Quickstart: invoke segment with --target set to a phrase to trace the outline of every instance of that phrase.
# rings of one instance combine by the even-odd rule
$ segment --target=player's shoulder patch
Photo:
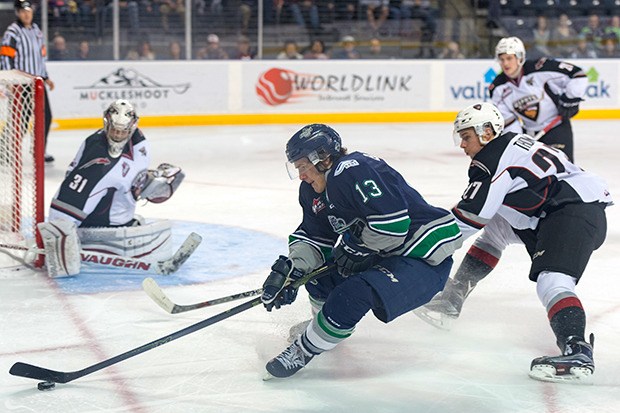
[[[339,175],[344,171],[349,168],[352,168],[360,165],[360,163],[355,159],[347,159],[339,162],[334,169],[334,176],[338,176]]]

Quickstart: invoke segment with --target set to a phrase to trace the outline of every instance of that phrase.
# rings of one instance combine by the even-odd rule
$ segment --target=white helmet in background
[[[126,100],[120,99],[114,102],[105,110],[103,118],[104,122],[104,130],[106,133],[109,149],[109,155],[115,158],[120,156],[124,147],[133,134],[137,127],[138,117],[132,104]]]
[[[482,145],[486,145],[490,141],[500,135],[504,128],[504,119],[501,113],[493,104],[484,102],[469,106],[459,112],[454,123],[453,139],[458,146],[460,142],[460,137],[459,132],[469,128],[473,128]],[[489,139],[484,138],[486,127],[491,127],[495,134]]]
[[[498,61],[501,54],[510,54],[515,55],[518,61],[519,67],[520,67],[524,64],[526,57],[526,53],[524,45],[522,41],[517,37],[507,37],[501,39],[498,43],[495,50],[495,57]]]

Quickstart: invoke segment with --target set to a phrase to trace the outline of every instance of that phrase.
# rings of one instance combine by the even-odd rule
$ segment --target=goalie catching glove
[[[145,199],[154,203],[161,203],[169,199],[180,185],[185,176],[180,167],[175,166],[167,163],[163,163],[158,166],[156,170],[144,170],[137,175],[132,185],[132,194],[136,200]]]
[[[261,299],[267,311],[271,311],[274,307],[278,310],[281,306],[291,304],[296,299],[298,288],[293,288],[290,284],[304,275],[301,271],[293,267],[292,261],[285,256],[281,255],[274,263],[271,268],[271,272],[263,284],[263,291]]]

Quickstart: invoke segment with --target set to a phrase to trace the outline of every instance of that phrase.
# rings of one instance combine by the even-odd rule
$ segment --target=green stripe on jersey
[[[399,236],[403,236],[408,233],[411,222],[410,216],[404,216],[404,217],[394,220],[387,222],[383,222],[377,221],[368,223],[369,227],[376,231],[380,233]]]
[[[453,220],[443,225],[437,227],[427,233],[414,244],[404,255],[416,258],[424,258],[440,244],[457,236],[460,232],[458,225]]]

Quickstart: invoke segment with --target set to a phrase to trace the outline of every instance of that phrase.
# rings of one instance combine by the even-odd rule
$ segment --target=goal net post
[[[44,83],[41,78],[32,76],[16,70],[0,71],[0,244],[17,245],[29,247],[43,246],[35,225],[44,220],[44,159],[45,145]],[[11,250],[10,254],[36,266],[43,266],[43,256]],[[0,254],[0,266],[10,266],[17,263],[7,262],[6,254]]]

